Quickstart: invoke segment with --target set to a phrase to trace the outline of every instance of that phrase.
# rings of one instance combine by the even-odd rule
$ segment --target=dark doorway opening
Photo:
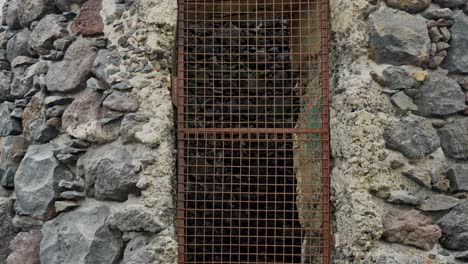
[[[178,77],[176,99],[178,110],[178,227],[180,263],[327,263],[329,254],[328,219],[328,123],[326,91],[324,83],[323,42],[321,37],[323,21],[320,17],[326,4],[316,1],[213,1],[180,1],[178,37]]]

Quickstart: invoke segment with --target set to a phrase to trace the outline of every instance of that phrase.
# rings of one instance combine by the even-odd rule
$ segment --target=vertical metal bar
[[[330,180],[329,161],[330,157],[329,146],[329,82],[329,39],[328,41],[329,33],[329,4],[328,0],[321,0],[321,13],[320,18],[321,24],[322,52],[321,61],[322,65],[321,69],[322,73],[322,101],[323,99],[322,108],[322,126],[323,130],[322,137],[322,187],[324,208],[323,215],[324,250],[324,255],[323,262],[326,264],[330,263],[331,246],[330,219]]]
[[[178,182],[177,223],[178,249],[178,263],[185,263],[185,184],[184,143],[185,136],[183,132],[179,131],[177,133],[177,146]],[[184,126],[184,69],[184,25],[185,21],[184,14],[184,0],[178,0],[178,8],[177,31],[176,41],[177,45],[177,84],[175,88],[179,90],[175,93],[178,107],[177,116],[178,128]]]

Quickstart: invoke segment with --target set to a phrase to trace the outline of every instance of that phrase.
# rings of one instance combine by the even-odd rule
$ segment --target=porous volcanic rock
[[[102,110],[99,104],[100,104],[101,94],[94,92],[90,92],[82,95],[75,99],[68,107],[63,114],[62,119],[62,126],[65,131],[72,136],[79,139],[97,143],[105,143],[117,139],[118,135],[118,126],[116,127],[110,124],[106,125],[102,124],[100,120],[102,115]]]
[[[39,256],[40,247],[40,243],[42,238],[42,234],[40,230],[35,229],[28,232],[22,232],[18,233],[14,239],[10,242],[10,248],[12,252],[8,257],[5,264],[41,264]]]
[[[102,0],[90,0],[83,4],[81,8],[79,15],[75,18],[71,27],[72,32],[78,35],[81,34],[84,36],[93,36],[102,34],[104,29],[104,24],[101,17],[100,12],[102,8]]]
[[[383,221],[383,227],[384,231],[383,236],[384,240],[394,243],[399,243],[407,245],[411,245],[426,250],[430,250],[441,236],[442,232],[439,226],[435,225],[429,217],[425,216],[416,210],[405,211],[399,210],[393,210],[386,215]]]
[[[58,127],[61,125],[55,122],[51,122],[55,119],[47,119],[46,113],[43,104],[43,96],[37,95],[33,97],[24,110],[22,123],[23,123],[24,134],[30,141],[35,142],[42,143],[46,143],[56,137],[59,133]]]

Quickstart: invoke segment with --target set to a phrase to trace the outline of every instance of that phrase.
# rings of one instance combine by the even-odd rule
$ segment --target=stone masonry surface
[[[176,1],[168,0],[117,1],[113,0],[7,0],[3,8],[0,40],[0,264],[116,264],[176,264],[177,255],[174,222],[175,207],[173,113],[169,87],[176,20]]]
[[[177,245],[175,237],[175,176],[173,107],[169,98],[177,11],[177,0],[6,0],[3,6],[0,33],[0,238],[0,264],[48,264],[52,263],[83,264],[172,264],[177,263]],[[331,38],[331,120],[333,231],[335,242],[332,263],[465,263],[468,259],[468,56],[468,8],[466,0],[330,0]]]
[[[466,184],[467,180],[468,118],[467,96],[468,82],[465,38],[468,34],[466,24],[468,7],[466,1],[408,0],[393,1],[363,0],[331,0],[331,79],[331,145],[334,164],[332,171],[332,188],[334,212],[334,234],[335,240],[334,263],[464,263],[468,242],[465,224],[468,220]]]

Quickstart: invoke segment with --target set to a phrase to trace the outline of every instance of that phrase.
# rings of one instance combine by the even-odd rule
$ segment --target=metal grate
[[[330,248],[329,225],[328,61],[328,0],[204,0],[179,0],[177,56],[177,78],[174,83],[173,96],[177,108],[178,166],[178,219],[179,263],[329,263]]]

